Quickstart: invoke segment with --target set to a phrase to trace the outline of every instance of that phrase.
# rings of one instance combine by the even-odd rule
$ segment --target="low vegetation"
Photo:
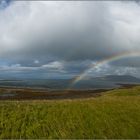
[[[37,138],[76,138],[103,138],[101,139],[110,138],[108,139],[115,138],[127,138],[131,139],[140,138],[140,87],[134,87],[130,89],[117,89],[105,92],[100,96],[93,98],[82,99],[68,100],[57,100],[49,101],[45,100],[15,101],[0,101],[0,138],[9,139],[13,138],[15,139],[24,138],[28,139],[28,138],[32,139]]]

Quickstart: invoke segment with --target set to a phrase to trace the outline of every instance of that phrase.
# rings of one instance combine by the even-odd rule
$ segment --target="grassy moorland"
[[[107,138],[140,138],[140,87],[134,87],[127,89],[116,89],[111,91],[107,91],[106,93],[101,96],[93,98],[86,99],[64,100],[58,100],[50,101],[45,100],[15,101],[0,101],[0,138],[8,139],[13,138],[46,138]]]

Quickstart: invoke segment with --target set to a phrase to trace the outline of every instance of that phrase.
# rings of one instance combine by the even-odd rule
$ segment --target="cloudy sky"
[[[81,73],[89,68],[93,64],[124,52],[140,52],[140,3],[137,1],[128,1],[124,2],[120,1],[20,1],[0,0],[0,77],[5,77],[12,78],[10,77],[29,78],[67,78],[79,75]],[[108,74],[128,74],[140,77],[140,55],[132,57],[129,56],[122,58],[98,66],[91,70],[89,74],[93,76],[100,76]]]

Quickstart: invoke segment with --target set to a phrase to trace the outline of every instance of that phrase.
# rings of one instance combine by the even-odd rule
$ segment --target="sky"
[[[79,75],[88,69],[92,65],[109,58],[127,52],[133,53],[135,52],[140,53],[140,1],[20,1],[0,0],[0,78],[47,78],[70,78]],[[94,77],[111,74],[120,75],[132,75],[140,78],[140,55],[131,57],[129,55],[116,60],[98,65],[87,74]]]

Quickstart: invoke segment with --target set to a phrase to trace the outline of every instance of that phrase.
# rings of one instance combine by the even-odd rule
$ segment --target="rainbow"
[[[140,56],[140,52],[125,52],[118,54],[107,58],[103,60],[99,61],[94,64],[91,64],[88,69],[87,69],[77,76],[75,77],[70,86],[71,87],[83,79],[87,74],[93,70],[98,66],[112,62],[123,58],[132,57]]]

